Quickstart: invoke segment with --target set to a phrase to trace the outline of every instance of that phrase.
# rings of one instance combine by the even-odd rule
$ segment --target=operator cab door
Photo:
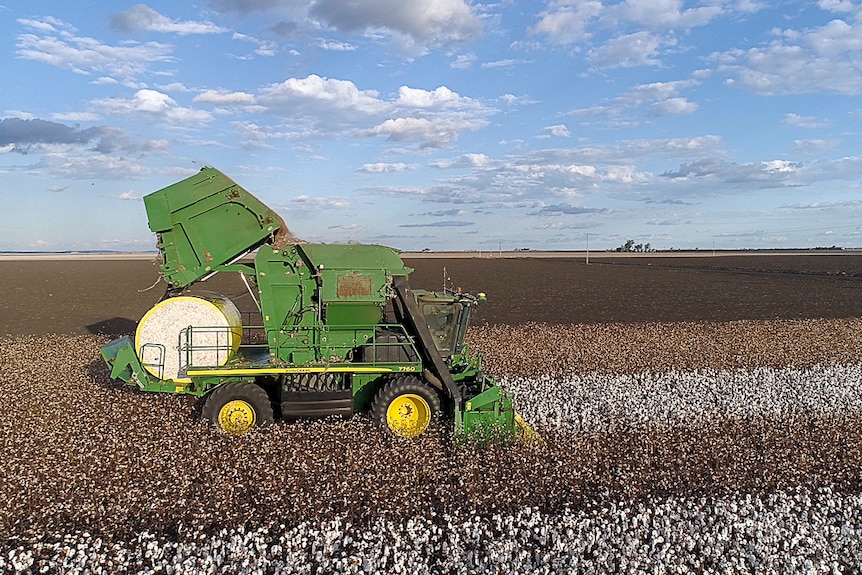
[[[443,358],[447,358],[460,351],[461,344],[467,323],[461,320],[466,319],[465,306],[458,302],[435,299],[429,301],[419,298],[419,304],[435,343],[436,348]]]

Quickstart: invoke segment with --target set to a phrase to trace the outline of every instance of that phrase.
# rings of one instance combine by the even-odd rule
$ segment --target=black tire
[[[441,402],[438,392],[415,376],[401,376],[389,380],[379,389],[372,403],[371,415],[375,423],[390,435],[400,437],[415,437],[426,432],[433,420],[438,418],[441,412]]]
[[[231,382],[219,386],[206,397],[202,412],[202,416],[227,433],[234,435],[239,435],[249,432],[255,427],[264,427],[273,423],[273,411],[270,399],[265,390],[252,382]]]

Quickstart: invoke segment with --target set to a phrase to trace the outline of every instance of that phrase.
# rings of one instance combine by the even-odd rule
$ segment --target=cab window
[[[458,319],[460,315],[462,306],[456,303],[427,303],[423,305],[423,313],[438,350],[442,355],[449,355],[453,352],[455,344],[455,339],[458,327]]]

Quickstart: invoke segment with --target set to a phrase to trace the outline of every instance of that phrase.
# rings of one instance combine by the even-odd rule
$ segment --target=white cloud
[[[180,35],[201,34],[215,34],[228,32],[229,30],[209,22],[183,21],[172,20],[143,4],[139,4],[124,12],[116,13],[111,16],[110,23],[114,29],[125,32],[135,32],[141,30],[170,33],[176,33]]]
[[[363,114],[373,114],[382,110],[386,106],[378,97],[378,93],[373,90],[359,90],[351,81],[324,78],[316,75],[310,75],[305,78],[292,78],[264,88],[258,93],[258,101],[274,113],[283,114],[292,114],[307,108],[335,111],[351,111]]]
[[[630,21],[641,25],[656,28],[678,28],[687,29],[705,24],[723,12],[722,6],[704,6],[682,10],[682,0],[626,0],[608,9],[609,17]]]
[[[432,166],[443,169],[460,168],[481,168],[489,166],[491,162],[490,158],[484,154],[474,153],[469,153],[453,159],[438,160],[431,163]]]
[[[354,51],[357,49],[354,45],[347,43],[323,39],[318,39],[318,46],[323,49],[329,51]]]
[[[811,93],[834,93],[848,95],[862,94],[862,70],[857,62],[862,56],[862,20],[856,19],[851,24],[837,18],[820,27],[801,30],[791,30],[777,31],[777,39],[765,45],[747,50],[733,50],[712,55],[719,73],[726,75],[729,83],[760,94]]]
[[[532,35],[546,35],[551,42],[559,44],[568,44],[586,39],[590,36],[586,31],[587,24],[602,14],[602,2],[593,0],[573,3],[560,1],[552,3],[548,11],[542,13],[541,18],[535,26],[528,28],[528,33]]]
[[[408,117],[402,118],[389,119],[369,130],[363,133],[368,136],[376,136],[380,135],[387,136],[390,141],[419,141],[423,147],[441,148],[457,138],[462,130],[476,130],[484,126],[486,122],[479,120],[470,121],[466,120],[447,119],[431,120],[423,118]]]
[[[4,113],[6,117],[17,118],[23,120],[30,120],[38,118],[36,115],[31,113],[19,110],[5,110]]]
[[[650,107],[651,111],[657,115],[675,115],[692,113],[697,110],[698,106],[696,103],[688,102],[685,98],[677,97],[657,102]]]
[[[370,173],[383,173],[404,172],[416,167],[403,163],[374,163],[372,164],[364,164],[356,171]]]
[[[773,160],[762,162],[767,172],[772,172],[787,173],[796,172],[799,166],[794,162],[783,160]]]
[[[482,30],[481,20],[474,14],[470,5],[462,0],[437,0],[430,2],[423,0],[366,0],[359,2],[346,2],[342,0],[319,0],[312,4],[310,12],[312,16],[341,31],[354,32],[382,31],[401,36],[411,44],[418,46],[426,46],[439,43],[460,42],[476,37]]]
[[[197,124],[206,123],[212,120],[212,116],[209,112],[180,106],[168,95],[155,90],[143,89],[136,92],[132,99],[116,98],[111,98],[94,101],[94,106],[99,110],[107,114],[118,115],[128,115],[128,114],[158,118],[166,122],[191,126]]]
[[[641,109],[653,115],[672,115],[690,113],[697,109],[699,105],[677,95],[683,90],[699,85],[699,81],[693,80],[679,80],[681,81],[659,82],[637,85],[626,92],[614,98],[611,105],[598,105],[591,108],[570,111],[569,116],[585,118],[603,116],[610,118],[614,124],[619,125],[636,123],[636,120],[624,120],[624,114],[633,109]]]
[[[59,32],[60,29],[74,30],[74,28],[65,23],[59,21],[51,17],[40,20],[25,18],[18,19],[17,22],[22,25],[47,34]]]
[[[828,11],[850,13],[856,12],[859,10],[859,6],[855,4],[852,0],[818,0],[818,6],[822,9]]]
[[[481,67],[485,69],[512,68],[525,63],[525,60],[513,59],[505,59],[503,60],[499,60],[487,62],[482,63]]]
[[[468,54],[464,54],[460,55],[454,60],[450,66],[451,68],[460,70],[469,69],[477,59],[476,55],[472,53]]]
[[[17,38],[17,56],[22,59],[37,61],[85,75],[107,75],[126,79],[135,77],[148,73],[153,63],[173,62],[172,48],[168,45],[155,42],[141,43],[127,41],[117,46],[108,45],[91,38],[76,35],[73,29],[53,19],[43,19],[39,21],[19,19],[19,23],[35,29],[43,34],[20,34]],[[44,26],[37,26],[40,21]]]
[[[193,102],[202,102],[220,105],[254,104],[254,95],[246,92],[230,92],[226,90],[216,90],[210,89],[202,92],[193,98]]]
[[[568,128],[563,124],[557,124],[559,125],[547,126],[543,130],[553,136],[560,137],[570,137],[570,133]]]
[[[291,126],[299,126],[318,137],[345,134],[362,137],[387,136],[390,142],[418,142],[421,147],[439,148],[456,139],[463,130],[476,130],[488,124],[485,117],[496,112],[480,102],[461,96],[443,85],[431,91],[401,86],[396,97],[388,100],[380,98],[377,91],[359,89],[353,82],[310,75],[305,78],[291,78],[283,82],[265,87],[255,94],[254,100],[259,109],[291,120]]]
[[[663,45],[675,43],[672,39],[666,39],[646,31],[641,31],[617,37],[596,48],[588,50],[588,59],[597,66],[604,68],[644,66],[657,66],[661,63],[658,58],[659,50]]]
[[[784,116],[783,123],[794,126],[804,128],[812,128],[810,129],[821,128],[827,126],[828,122],[821,121],[812,116],[804,116],[793,113],[789,113]]]
[[[653,103],[671,98],[677,95],[681,90],[699,85],[697,81],[689,80],[679,80],[681,81],[661,82],[656,82],[637,85],[615,100],[627,106],[635,106],[647,103]]]
[[[396,103],[403,106],[416,108],[451,107],[469,106],[473,103],[471,99],[462,97],[448,88],[444,86],[439,87],[432,91],[411,88],[406,86],[399,87],[399,95]]]

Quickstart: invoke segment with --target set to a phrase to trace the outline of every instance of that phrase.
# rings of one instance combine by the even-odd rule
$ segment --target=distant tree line
[[[650,252],[654,251],[650,243],[641,244],[643,243],[635,244],[635,240],[629,239],[623,244],[615,249],[616,252]]]

